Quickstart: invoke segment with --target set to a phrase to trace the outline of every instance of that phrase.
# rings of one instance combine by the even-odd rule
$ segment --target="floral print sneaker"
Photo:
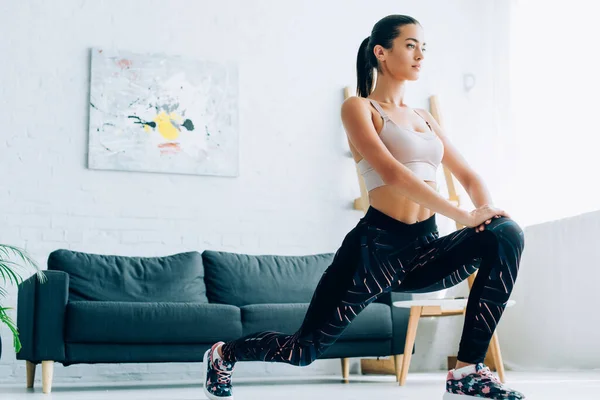
[[[224,342],[217,342],[210,349],[205,352],[203,359],[203,391],[209,400],[233,400],[231,381],[231,376],[233,369],[233,364],[226,362],[220,358],[215,361],[213,358],[214,350]]]
[[[460,379],[454,379],[453,370],[449,371],[446,382],[446,392],[443,400],[460,399],[464,400],[468,397],[501,400],[516,400],[525,399],[525,396],[521,393],[505,387],[482,362],[475,365],[476,372],[467,375],[463,375]]]

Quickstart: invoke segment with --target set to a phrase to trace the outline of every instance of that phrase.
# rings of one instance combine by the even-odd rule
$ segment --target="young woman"
[[[524,244],[523,230],[503,210],[493,207],[490,195],[480,177],[470,167],[427,111],[411,109],[404,102],[405,82],[418,79],[424,57],[425,46],[422,26],[412,17],[391,14],[375,24],[371,34],[360,46],[357,63],[358,96],[347,99],[342,106],[341,117],[349,139],[351,149],[369,192],[370,207],[365,215],[346,236],[316,288],[303,323],[297,333],[260,332],[227,343],[217,342],[204,355],[204,390],[209,399],[232,399],[231,374],[236,361],[282,362],[298,366],[309,365],[330,347],[359,313],[382,294],[390,292],[430,292],[456,285],[478,270],[468,301],[456,368],[448,372],[445,398],[524,399],[523,395],[502,385],[483,363],[493,333],[501,317],[514,285]],[[450,203],[436,191],[436,170],[441,162],[448,167],[468,192],[477,209],[467,212]],[[451,218],[467,227],[440,238],[435,220],[436,212]],[[374,86],[373,73],[376,68],[378,77]]]

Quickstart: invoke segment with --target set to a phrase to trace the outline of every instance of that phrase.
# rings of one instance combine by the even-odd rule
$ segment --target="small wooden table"
[[[396,365],[397,380],[401,386],[405,384],[414,345],[418,324],[421,317],[436,317],[460,315],[465,314],[468,298],[444,298],[442,299],[429,299],[415,300],[397,301],[392,304],[396,307],[410,308],[410,314],[406,338],[404,353],[402,357],[401,365]],[[505,382],[504,369],[497,334],[494,333],[491,340],[489,350],[501,381]],[[515,304],[515,300],[509,300],[506,307],[510,307]],[[396,357],[396,364],[399,364],[399,357]]]

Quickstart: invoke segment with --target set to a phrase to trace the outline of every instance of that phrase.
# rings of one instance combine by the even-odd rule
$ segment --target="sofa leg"
[[[34,386],[35,375],[36,369],[36,364],[30,361],[26,361],[26,365],[27,383],[27,388],[33,388]]]
[[[349,376],[349,363],[350,359],[348,358],[343,358],[341,359],[342,367],[342,374],[344,381],[347,381]]]
[[[51,392],[52,387],[53,373],[54,361],[42,361],[42,381],[43,393],[47,394]]]

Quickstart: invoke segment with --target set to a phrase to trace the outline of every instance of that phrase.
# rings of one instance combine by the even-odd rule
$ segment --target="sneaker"
[[[233,369],[233,364],[226,362],[220,358],[214,362],[213,358],[214,350],[224,342],[217,342],[210,349],[206,351],[203,357],[203,391],[209,400],[233,400],[231,381],[231,376]]]
[[[516,400],[525,399],[525,396],[521,393],[506,387],[502,384],[498,378],[494,376],[487,366],[482,363],[479,363],[475,366],[476,372],[461,377],[460,379],[456,379],[453,374],[453,370],[449,371],[446,382],[446,392],[443,398],[445,400],[460,399],[464,400],[466,395],[466,397],[504,400]]]

